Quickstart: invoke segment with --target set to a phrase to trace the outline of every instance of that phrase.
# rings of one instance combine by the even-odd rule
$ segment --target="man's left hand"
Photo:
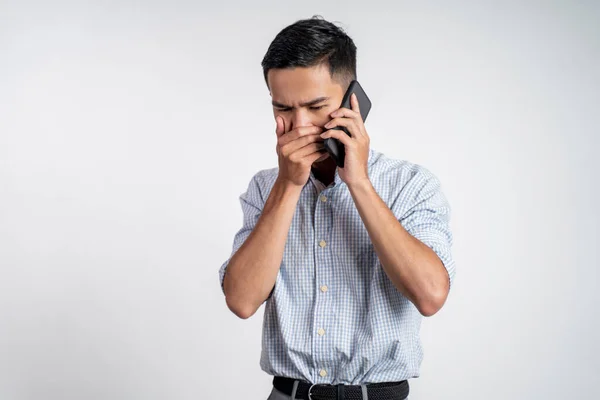
[[[349,187],[362,182],[368,181],[368,163],[370,139],[364,125],[360,112],[358,101],[355,94],[353,93],[350,100],[352,110],[342,107],[330,114],[333,119],[323,126],[329,130],[321,134],[322,138],[332,137],[338,139],[345,147],[345,153],[344,168],[338,168],[338,172],[340,177]],[[351,135],[349,137],[344,131],[340,130],[330,129],[337,126],[342,126],[346,128]]]

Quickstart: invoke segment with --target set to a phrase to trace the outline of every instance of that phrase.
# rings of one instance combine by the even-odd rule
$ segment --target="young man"
[[[356,48],[352,40],[337,26],[317,16],[288,26],[275,37],[262,62],[264,77],[271,95],[276,125],[276,149],[279,167],[257,172],[240,198],[244,215],[242,228],[235,235],[231,257],[220,267],[219,276],[229,309],[241,318],[249,318],[266,301],[260,367],[273,377],[274,386],[269,399],[405,399],[408,395],[408,379],[418,377],[423,354],[418,333],[422,317],[434,315],[445,303],[454,275],[454,263],[451,256],[452,235],[449,227],[450,209],[437,178],[425,168],[409,162],[391,159],[369,147],[369,136],[361,118],[356,97],[351,98],[352,110],[339,107],[350,82],[356,78]],[[344,168],[338,168],[322,145],[326,137],[339,138],[346,150]],[[335,126],[345,126],[351,136],[340,130],[327,130]]]

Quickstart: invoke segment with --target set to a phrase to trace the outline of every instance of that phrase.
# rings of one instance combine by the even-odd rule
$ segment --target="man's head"
[[[356,78],[356,47],[351,39],[342,29],[318,16],[308,19],[300,20],[282,30],[271,43],[262,61],[264,78],[272,98],[274,117],[280,116],[284,119],[286,131],[302,126],[322,126],[330,120],[329,114],[339,108],[344,94],[352,80]],[[333,162],[330,157],[324,161]]]

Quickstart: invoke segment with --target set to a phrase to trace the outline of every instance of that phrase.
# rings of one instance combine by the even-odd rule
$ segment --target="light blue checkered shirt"
[[[305,380],[312,383],[359,384],[401,380],[418,377],[423,355],[419,332],[422,316],[413,304],[398,291],[383,269],[347,186],[340,178],[336,170],[334,183],[326,187],[312,175],[302,190],[290,228],[274,289],[265,304],[260,368],[268,374]],[[451,254],[452,236],[449,226],[450,207],[441,190],[439,180],[428,170],[417,164],[390,158],[370,148],[368,167],[369,177],[375,189],[407,231],[433,249],[447,268],[451,286],[456,272]],[[252,179],[246,191],[240,197],[243,214],[243,226],[235,235],[231,256],[239,249],[254,227],[278,175],[278,168],[259,171]],[[219,269],[221,286],[230,257]]]

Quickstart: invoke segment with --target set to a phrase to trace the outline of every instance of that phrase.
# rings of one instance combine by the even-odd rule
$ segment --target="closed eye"
[[[325,107],[327,107],[327,105],[323,105],[319,106],[312,106],[308,108],[311,110],[319,110]],[[291,108],[278,108],[278,111],[283,112],[287,112],[291,111]]]

